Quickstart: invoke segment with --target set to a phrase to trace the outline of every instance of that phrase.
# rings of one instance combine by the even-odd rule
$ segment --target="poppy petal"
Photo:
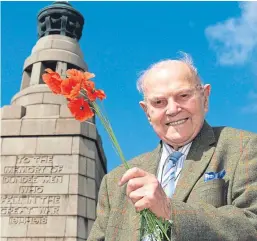
[[[46,69],[51,73],[46,73],[42,75],[42,78],[43,80],[48,86],[52,91],[52,92],[56,94],[60,94],[61,92],[61,82],[62,82],[61,78],[59,74],[55,72],[51,72],[53,70],[49,69]]]
[[[77,120],[81,121],[81,122],[86,120],[94,116],[94,112],[91,109],[88,103],[82,98],[78,98],[78,99],[71,100],[68,104],[68,108],[69,108],[72,114],[75,118]]]
[[[62,81],[61,87],[61,91],[63,95],[67,98],[72,99],[76,98],[79,94],[80,93],[81,85],[80,81],[79,81],[75,78],[71,78],[71,77]]]
[[[106,96],[103,90],[98,90],[94,91],[96,92],[97,99],[98,97],[101,101],[102,100],[106,98]]]

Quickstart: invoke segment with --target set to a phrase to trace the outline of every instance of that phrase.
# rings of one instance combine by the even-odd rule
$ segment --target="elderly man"
[[[257,239],[257,135],[252,133],[227,127],[210,127],[205,120],[205,115],[208,109],[210,90],[210,85],[203,85],[189,57],[178,60],[166,60],[153,65],[142,75],[138,82],[138,87],[143,93],[144,99],[140,104],[154,130],[161,140],[157,148],[151,152],[139,156],[128,162],[132,168],[126,171],[123,165],[112,171],[103,178],[101,185],[97,210],[97,217],[89,236],[89,241],[104,240],[138,241],[140,226],[139,211],[148,208],[155,214],[173,222],[171,235],[172,240],[181,241],[196,240],[221,241],[253,241]],[[143,241],[149,240],[147,236]]]

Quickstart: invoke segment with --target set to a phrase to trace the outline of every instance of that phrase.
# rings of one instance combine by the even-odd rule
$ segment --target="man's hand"
[[[126,183],[127,183],[126,193],[133,203],[137,211],[139,212],[146,208],[150,209],[157,217],[161,217],[169,220],[171,219],[170,200],[166,195],[159,182],[155,176],[141,169],[135,167],[128,170],[122,177],[119,183],[120,187]]]

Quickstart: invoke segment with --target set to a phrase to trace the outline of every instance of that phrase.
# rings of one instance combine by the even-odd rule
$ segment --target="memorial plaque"
[[[86,240],[91,226],[96,216],[96,196],[98,192],[98,187],[95,180],[97,168],[93,168],[97,160],[92,159],[92,152],[97,150],[96,143],[92,142],[91,149],[86,157],[85,147],[80,143],[88,144],[88,141],[78,140],[88,138],[86,137],[71,137],[73,144],[70,155],[54,154],[56,155],[41,154],[2,155],[1,162],[1,236],[4,238],[25,238],[24,241],[42,237],[57,238],[75,237]],[[2,138],[2,147],[8,146],[10,137]],[[41,139],[46,137],[38,137],[37,144],[39,144]],[[58,137],[52,137],[54,144]],[[96,159],[102,153],[96,153]],[[26,152],[26,148],[22,151]]]
[[[82,241],[87,239],[89,232],[96,217],[96,208],[97,196],[101,180],[106,172],[106,159],[103,151],[101,139],[96,130],[94,118],[82,123],[74,120],[67,107],[67,100],[63,97],[55,95],[42,82],[41,76],[46,68],[50,68],[63,74],[70,67],[86,71],[87,67],[77,40],[81,37],[84,20],[82,15],[67,2],[55,2],[49,7],[44,8],[39,12],[38,21],[39,38],[30,55],[25,61],[22,77],[21,90],[12,98],[11,105],[1,108],[2,133],[1,142],[1,241]],[[60,16],[55,26],[51,25],[55,16]]]

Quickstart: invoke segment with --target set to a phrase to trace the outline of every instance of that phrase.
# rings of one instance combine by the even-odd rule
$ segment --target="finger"
[[[140,177],[138,178],[134,178],[129,180],[127,184],[127,188],[126,192],[127,196],[129,196],[131,192],[136,190],[144,186],[144,185],[146,181],[144,177]]]
[[[149,200],[145,197],[142,198],[138,200],[138,201],[134,203],[134,206],[137,212],[139,212],[145,209],[146,209],[150,208],[150,204]]]
[[[135,167],[133,168],[132,168],[125,172],[125,174],[124,174],[119,182],[119,186],[122,186],[123,185],[131,179],[134,178],[138,177],[142,177],[146,175],[146,172],[139,168]]]
[[[128,196],[134,204],[141,199],[144,198],[145,194],[146,196],[146,191],[145,187],[142,187],[134,191],[131,192],[131,194],[130,192]]]

